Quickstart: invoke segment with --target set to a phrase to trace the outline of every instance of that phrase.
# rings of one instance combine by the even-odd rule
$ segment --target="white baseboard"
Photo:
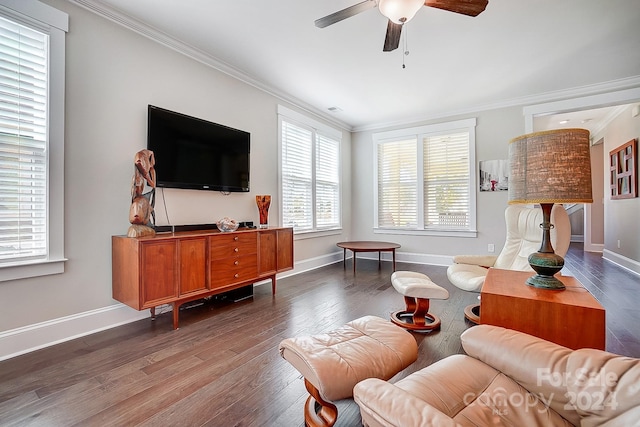
[[[416,253],[400,252],[396,252],[396,262],[401,262],[417,264],[423,264],[441,266],[448,266],[453,264],[453,256],[448,256]],[[358,259],[365,259],[378,260],[378,252],[364,252],[357,255]],[[388,252],[383,252],[380,258],[384,261],[392,261],[393,259],[392,253]]]
[[[94,333],[117,326],[150,317],[149,310],[138,311],[122,304],[116,304],[107,307],[22,327],[0,333],[0,361],[50,346]]]
[[[634,260],[606,249],[603,249],[603,259],[613,263],[637,275],[640,275],[640,262]]]
[[[339,262],[342,262],[343,256],[343,252],[339,251],[321,256],[307,259],[295,263],[294,269],[280,274],[279,273],[278,277],[286,277],[298,274],[332,264]]]
[[[584,245],[584,251],[589,252],[593,252],[602,253],[604,249],[604,244],[592,244],[594,243],[589,244],[585,242]]]
[[[102,308],[5,331],[0,333],[0,361],[60,343],[142,319],[150,317],[149,310],[138,311],[123,304],[118,303],[107,307]],[[323,266],[342,261],[342,251],[322,256],[297,262],[294,269],[278,275],[278,279],[318,268]],[[270,284],[270,280],[255,283],[255,285]],[[162,310],[171,310],[170,305]]]
[[[116,304],[110,306],[6,331],[0,333],[0,361],[43,348],[84,336],[114,327],[149,317],[149,310],[137,311],[122,304]],[[296,262],[294,269],[280,274],[277,278],[282,278],[298,274],[342,261],[343,257],[343,251],[333,253]],[[453,257],[440,255],[399,252],[395,254],[397,262],[445,266],[451,265]],[[603,249],[603,258],[635,274],[640,275],[640,263],[610,251]],[[359,253],[358,258],[377,260],[378,253]],[[383,252],[381,257],[385,261],[392,261],[392,254]],[[269,280],[254,283],[255,285],[270,284]]]

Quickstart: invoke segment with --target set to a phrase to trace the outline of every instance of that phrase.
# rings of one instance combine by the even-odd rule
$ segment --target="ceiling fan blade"
[[[360,13],[372,8],[375,8],[377,4],[375,0],[366,0],[359,3],[339,11],[331,14],[319,19],[315,20],[315,26],[319,28],[324,28],[335,23]]]
[[[488,4],[488,0],[425,0],[425,6],[437,8],[470,16],[476,16],[483,12]]]
[[[398,48],[400,43],[401,33],[403,25],[401,24],[396,24],[390,20],[388,20],[387,30],[383,50],[385,52],[393,51]]]

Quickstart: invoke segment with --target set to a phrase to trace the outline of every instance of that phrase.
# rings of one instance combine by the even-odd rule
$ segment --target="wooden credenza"
[[[150,309],[152,317],[155,316],[155,307],[165,304],[173,304],[173,328],[178,329],[179,306],[186,302],[225,292],[242,287],[260,280],[270,279],[272,283],[272,294],[276,293],[276,274],[293,268],[293,228],[270,228],[266,229],[240,229],[234,232],[220,232],[216,230],[176,232],[136,238],[121,236],[112,236],[112,286],[113,298],[137,310]]]
[[[526,279],[535,273],[490,268],[481,291],[480,323],[505,327],[533,335],[572,349],[591,348],[604,350],[606,337],[605,310],[581,283],[576,278],[569,276],[556,276],[566,285],[566,290],[551,290],[536,288],[525,284]]]

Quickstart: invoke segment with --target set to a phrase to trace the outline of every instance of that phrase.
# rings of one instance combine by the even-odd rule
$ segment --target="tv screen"
[[[156,186],[163,187],[208,190],[228,192],[249,192],[250,133],[150,105],[148,105],[148,129],[147,148],[155,153]]]

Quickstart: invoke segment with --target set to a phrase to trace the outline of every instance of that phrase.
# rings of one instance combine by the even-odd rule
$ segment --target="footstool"
[[[397,311],[391,314],[391,321],[395,324],[404,328],[415,331],[428,331],[440,328],[441,322],[438,316],[428,312],[429,309],[430,299],[449,299],[449,292],[445,289],[431,281],[429,277],[421,273],[408,271],[396,271],[391,276],[391,282],[393,286],[398,292],[404,296],[406,306],[406,310]]]
[[[337,408],[331,401],[352,397],[355,384],[364,379],[369,378],[389,379],[412,363],[417,359],[417,343],[411,334],[395,326],[386,320],[375,316],[365,316],[352,321],[337,329],[320,335],[288,338],[281,342],[279,348],[281,356],[300,372],[304,378],[305,386],[310,395],[307,399],[304,410],[305,422],[307,426],[333,426],[337,418]]]

